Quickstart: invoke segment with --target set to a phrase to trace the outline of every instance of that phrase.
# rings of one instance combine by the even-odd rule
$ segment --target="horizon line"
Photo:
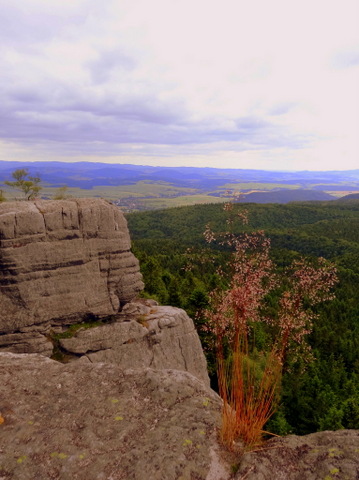
[[[153,165],[145,164],[115,162],[97,161],[72,161],[50,160],[5,160],[1,159],[0,163],[17,163],[21,164],[32,163],[46,163],[75,164],[103,164],[116,166],[130,166],[141,167],[179,169],[177,168],[188,169],[199,169],[226,170],[231,170],[238,171],[242,170],[249,171],[257,171],[285,173],[319,172],[342,172],[359,171],[359,168],[337,169],[324,170],[320,169],[313,169],[295,170],[255,168],[239,168],[229,167],[197,166],[180,165],[176,166]]]

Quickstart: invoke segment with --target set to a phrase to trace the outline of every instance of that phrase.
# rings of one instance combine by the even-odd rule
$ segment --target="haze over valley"
[[[59,190],[65,187],[64,195],[74,197],[101,197],[116,203],[126,211],[146,210],[204,203],[214,203],[224,201],[229,197],[240,194],[240,201],[258,203],[286,203],[294,201],[330,201],[359,193],[359,170],[314,172],[310,171],[287,172],[246,169],[230,169],[187,167],[160,167],[83,162],[75,163],[51,162],[22,162],[0,161],[0,187],[8,199],[18,198],[18,192],[3,183],[10,179],[13,171],[20,168],[26,168],[30,175],[40,176],[42,189],[39,194],[43,198],[53,198]]]

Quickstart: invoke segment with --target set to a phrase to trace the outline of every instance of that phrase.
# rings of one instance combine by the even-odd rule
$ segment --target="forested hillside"
[[[359,202],[355,200],[349,202],[312,202],[277,205],[236,204],[237,211],[248,210],[249,224],[237,226],[238,232],[262,229],[271,240],[271,255],[278,266],[279,273],[294,259],[304,255],[310,257],[324,257],[335,263],[338,269],[339,282],[335,290],[336,298],[317,307],[318,318],[309,339],[315,358],[303,372],[302,365],[296,365],[284,373],[280,410],[269,422],[268,428],[271,432],[282,434],[290,432],[304,434],[320,430],[359,427]],[[221,279],[217,273],[217,266],[227,264],[229,253],[225,247],[206,245],[203,233],[208,223],[216,231],[226,231],[228,227],[222,204],[213,204],[128,214],[128,222],[133,244],[133,250],[139,259],[146,286],[145,294],[156,298],[162,303],[184,308],[195,319],[205,349],[208,340],[203,329],[203,317],[195,314],[207,304],[209,292],[220,283]],[[209,364],[215,385],[213,352],[207,350]],[[273,297],[271,308],[276,308]]]

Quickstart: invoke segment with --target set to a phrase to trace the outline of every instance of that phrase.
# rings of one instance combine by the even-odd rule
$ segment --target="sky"
[[[359,170],[359,0],[105,0],[0,0],[0,160],[37,161],[95,161],[149,165],[184,166],[278,170]]]

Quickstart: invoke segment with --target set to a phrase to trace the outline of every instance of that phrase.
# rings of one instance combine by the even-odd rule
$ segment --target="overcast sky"
[[[92,161],[177,166],[201,166],[279,170],[326,170],[359,168],[359,1],[352,0],[104,0],[0,0],[0,160],[31,160]]]

